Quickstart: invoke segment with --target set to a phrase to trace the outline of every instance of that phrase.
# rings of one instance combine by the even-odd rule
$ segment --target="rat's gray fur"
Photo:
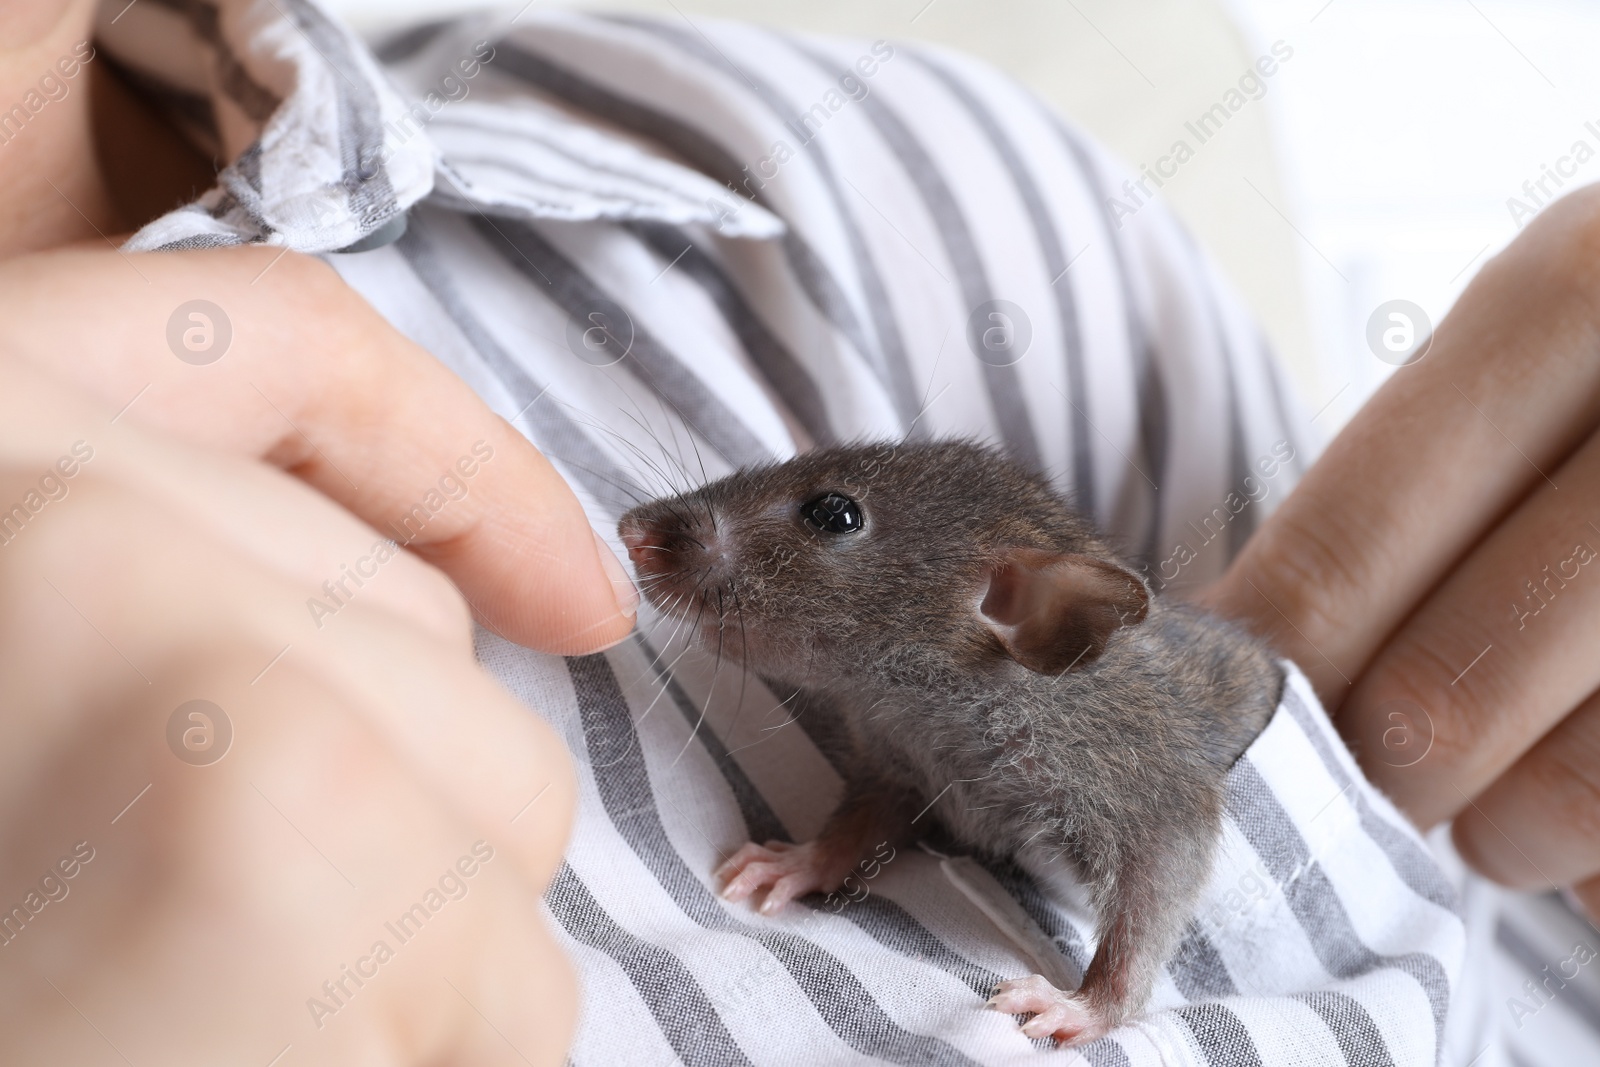
[[[1171,952],[1208,873],[1220,829],[1224,777],[1273,712],[1283,679],[1266,648],[1226,622],[1184,605],[1152,601],[1143,620],[1112,630],[1101,653],[1060,674],[1035,673],[1013,660],[980,609],[990,576],[1015,548],[1087,555],[1122,566],[1107,542],[1044,483],[989,448],[963,442],[838,447],[743,471],[692,492],[637,507],[622,520],[649,599],[677,617],[698,620],[699,638],[763,676],[836,710],[849,792],[823,836],[846,838],[865,821],[872,835],[915,832],[909,820],[926,806],[962,844],[984,854],[1013,855],[1026,847],[1065,857],[1088,886],[1098,919],[1099,946],[1080,993],[1097,1016],[1111,1026],[1144,1004],[1157,969]],[[856,499],[867,517],[859,534],[819,535],[800,520],[799,505],[831,490]]]

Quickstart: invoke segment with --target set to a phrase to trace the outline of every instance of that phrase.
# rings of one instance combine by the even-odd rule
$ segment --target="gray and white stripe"
[[[1096,147],[1003,77],[962,57],[929,49],[795,38],[749,27],[543,12],[424,26],[381,49],[389,79],[307,0],[295,0],[279,33],[316,36],[338,70],[310,46],[293,53],[303,73],[267,122],[311,127],[330,145],[343,225],[365,237],[375,214],[407,212],[409,230],[392,245],[330,261],[400,330],[437,355],[552,457],[604,532],[633,500],[828,441],[968,434],[1000,441],[1053,478],[1144,562],[1163,561],[1281,439],[1301,453],[1280,487],[1307,461],[1304,431],[1254,328],[1206,259],[1158,203],[1118,228],[1103,205],[1117,169]],[[746,838],[801,840],[814,833],[842,788],[818,710],[685,646],[674,629],[646,616],[640,636],[603,655],[561,661],[479,633],[480,660],[564,736],[580,767],[579,824],[546,904],[584,979],[587,1000],[572,1062],[1033,1064],[1042,1050],[981,1003],[993,983],[1028,966],[922,850],[901,850],[871,883],[871,895],[837,913],[813,904],[772,920],[719,901],[710,871]],[[1282,708],[1233,774],[1224,843],[1204,899],[1144,1018],[1083,1050],[1094,1065],[1205,1063],[1434,1064],[1462,947],[1453,894],[1415,834],[1361,776],[1296,670]],[[223,240],[265,240],[325,252],[270,212],[293,177],[286,158],[251,141],[231,159],[251,189],[249,220],[207,208],[176,211],[135,237],[135,247],[187,247]],[[1057,860],[1030,855],[986,868],[1081,974],[1094,930]],[[441,106],[402,147],[439,158],[427,184],[361,177],[375,144],[487,32],[495,48],[468,100]],[[991,298],[1022,307],[1034,339],[1021,360],[997,368],[968,345],[968,317]],[[1270,506],[1270,498],[1184,567],[1180,584],[1213,578]],[[621,310],[627,355],[598,361],[571,340],[599,309]],[[217,26],[246,69],[250,43],[227,38],[236,5],[223,0]],[[357,80],[313,107],[299,89]],[[220,115],[228,90],[213,77],[203,89]]]

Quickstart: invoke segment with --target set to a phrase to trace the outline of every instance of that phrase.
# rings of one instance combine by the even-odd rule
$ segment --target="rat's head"
[[[788,462],[740,471],[695,491],[633,508],[619,526],[647,599],[666,615],[691,625],[700,641],[768,677],[811,688],[932,670],[1066,672],[1092,664],[1118,629],[1144,621],[1150,600],[1146,587],[1047,486],[991,449],[961,441],[929,444],[884,444],[816,450]]]

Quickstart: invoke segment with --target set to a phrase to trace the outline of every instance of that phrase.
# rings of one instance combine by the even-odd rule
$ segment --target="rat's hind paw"
[[[1054,1037],[1057,1041],[1070,1045],[1086,1044],[1101,1037],[1111,1028],[1099,1013],[1078,996],[1061,991],[1039,974],[1001,983],[986,1006],[1011,1014],[1033,1014],[1032,1018],[1023,1023],[1021,1029],[1030,1038]]]
[[[774,914],[790,901],[813,891],[831,891],[839,887],[851,868],[854,859],[844,858],[842,870],[840,856],[817,841],[797,845],[770,840],[765,846],[749,842],[717,869],[714,876],[723,881],[722,896],[732,902],[742,901],[764,887],[768,890],[759,910],[765,916]]]

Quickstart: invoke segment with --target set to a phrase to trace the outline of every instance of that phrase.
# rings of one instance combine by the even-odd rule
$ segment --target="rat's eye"
[[[863,524],[863,514],[859,504],[855,500],[838,493],[827,493],[802,505],[800,509],[801,516],[807,524],[817,531],[832,534],[844,534],[859,531]]]

